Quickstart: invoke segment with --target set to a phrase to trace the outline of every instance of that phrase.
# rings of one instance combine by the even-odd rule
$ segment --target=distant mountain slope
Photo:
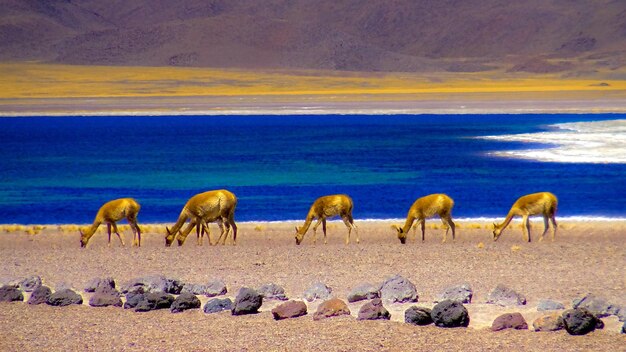
[[[0,61],[34,60],[75,64],[229,67],[252,69],[263,68],[296,68],[363,71],[437,71],[470,72],[497,69],[532,72],[564,72],[572,75],[601,70],[612,71],[626,66],[626,0],[527,0],[523,1],[493,0],[238,0],[132,0],[0,0]]]

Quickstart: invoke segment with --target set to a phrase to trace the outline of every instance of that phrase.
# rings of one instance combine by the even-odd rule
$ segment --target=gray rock
[[[612,304],[608,302],[605,298],[596,296],[592,294],[588,294],[580,299],[573,300],[573,308],[582,308],[586,309],[596,316],[600,318],[619,314],[620,307]]]
[[[417,302],[419,297],[415,285],[407,279],[404,278],[399,275],[392,276],[383,282],[380,289],[380,297],[387,302],[396,303]]]
[[[126,294],[126,300],[123,306],[124,309],[134,309],[140,302],[144,300],[145,296],[145,293],[141,292],[130,292]]]
[[[572,335],[584,335],[595,330],[598,325],[598,318],[588,310],[583,308],[576,308],[565,311],[562,316],[563,318],[564,326],[567,332]]]
[[[181,291],[181,294],[185,293],[189,293],[195,295],[205,295],[207,290],[207,285],[193,284],[186,283]]]
[[[205,296],[208,297],[213,297],[221,295],[225,295],[228,291],[226,286],[224,282],[220,280],[214,280],[216,281],[209,282],[206,286]]]
[[[5,285],[5,286],[0,287],[0,302],[7,302],[22,301],[25,299],[21,290],[13,286],[9,285]]]
[[[109,294],[110,293],[97,292],[91,297],[89,301],[89,305],[93,307],[104,307],[111,306],[122,307],[122,301],[119,295]]]
[[[284,288],[280,286],[273,283],[268,283],[270,284],[265,284],[260,287],[257,291],[259,293],[263,296],[264,299],[285,301],[289,299],[287,297],[285,294]]]
[[[42,304],[46,303],[48,298],[52,293],[51,289],[46,286],[42,285],[38,287],[32,292],[32,293],[28,301],[28,304],[35,305]]]
[[[561,310],[566,308],[565,307],[562,303],[553,300],[549,300],[545,299],[539,302],[537,307],[537,311]]]
[[[626,324],[625,322],[621,329],[621,334],[626,334]]]
[[[263,296],[253,289],[244,287],[239,290],[234,302],[233,306],[231,311],[232,315],[237,315],[256,314],[261,306],[263,301]]]
[[[171,306],[171,312],[176,313],[191,309],[197,309],[201,307],[201,302],[194,294],[188,293],[182,293],[175,299]]]
[[[391,315],[385,307],[384,307],[380,298],[375,298],[361,307],[358,314],[357,320],[390,320]]]
[[[84,289],[85,292],[97,292],[95,291],[104,292],[108,292],[115,290],[116,286],[115,280],[110,277],[105,278],[94,278],[88,283]]]
[[[469,284],[465,283],[460,285],[448,287],[442,292],[437,295],[434,300],[434,303],[443,302],[441,301],[447,300],[458,301],[465,304],[471,303],[473,295],[473,290]]]
[[[410,324],[422,326],[432,324],[433,322],[431,315],[431,309],[416,306],[412,306],[405,311],[405,322]]]
[[[498,331],[506,329],[524,330],[528,329],[528,324],[520,313],[507,313],[497,317],[493,322],[491,328],[492,331]]]
[[[518,305],[526,305],[526,298],[522,295],[505,286],[500,284],[494,290],[489,293],[486,303],[499,305],[504,307]]]
[[[216,313],[227,310],[230,311],[232,310],[232,303],[231,299],[227,298],[223,299],[215,298],[210,300],[205,304],[205,305],[203,309],[205,313]]]
[[[620,322],[622,322],[626,321],[626,306],[622,306],[619,310],[618,314],[617,315],[619,319]]]
[[[139,302],[135,308],[135,312],[144,312],[154,310],[165,309],[169,309],[174,301],[174,297],[172,295],[162,292],[156,291],[158,292],[148,292],[143,295],[143,299]]]
[[[30,276],[13,282],[15,286],[21,289],[22,291],[27,292],[32,292],[38,287],[42,285],[42,280],[39,276],[33,275],[35,276]]]
[[[59,291],[70,290],[74,291],[73,286],[72,284],[64,281],[57,283],[54,290],[58,292]]]
[[[57,306],[66,306],[74,304],[78,304],[79,305],[83,303],[83,299],[81,295],[77,293],[70,289],[62,289],[51,294],[48,298],[46,302],[48,305]]]
[[[304,298],[309,302],[312,302],[318,299],[325,300],[331,296],[332,290],[331,288],[320,282],[318,282],[308,289],[303,293]]]
[[[360,285],[356,287],[349,293],[347,298],[348,302],[355,302],[369,299],[380,298],[380,287],[375,286],[371,284],[366,283]]]
[[[299,317],[307,314],[307,307],[305,303],[301,301],[296,301],[292,300],[292,301],[285,302],[271,310],[272,315],[275,320],[279,320]]]
[[[448,328],[457,327],[466,327],[469,325],[470,319],[467,309],[458,301],[447,300],[438,303],[432,308],[431,317],[436,326]]]
[[[130,280],[126,285],[122,287],[122,293],[127,293],[137,289],[134,288],[141,285],[145,292],[161,292],[173,294],[180,294],[185,284],[179,280],[167,278],[161,275],[153,275],[151,276],[141,277]]]

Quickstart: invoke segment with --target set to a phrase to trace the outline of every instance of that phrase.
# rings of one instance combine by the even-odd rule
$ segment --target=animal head
[[[296,244],[299,245],[300,245],[303,239],[304,235],[305,234],[301,233],[301,229],[297,227],[295,227],[296,232],[295,236]]]
[[[90,238],[90,236],[84,232],[86,231],[82,229],[79,229],[79,232],[81,236],[80,242],[81,248],[85,248]]]
[[[170,247],[172,243],[174,240],[176,234],[171,232],[169,229],[169,228],[166,227],[166,231],[165,244],[166,247]]]
[[[406,242],[407,235],[406,234],[401,227],[394,225],[393,227],[396,229],[398,238],[400,240],[401,244],[405,244]]]
[[[177,237],[178,245],[178,246],[182,246],[184,244],[185,240],[179,237],[178,239]]]
[[[494,241],[497,241],[500,236],[502,231],[501,228],[499,228],[497,224],[493,223],[494,230],[493,231],[493,235]]]

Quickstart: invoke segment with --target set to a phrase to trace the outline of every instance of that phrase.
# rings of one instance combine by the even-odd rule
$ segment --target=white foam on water
[[[511,135],[490,136],[478,137],[480,138],[492,140],[550,144],[555,146],[542,149],[534,149],[492,152],[488,155],[528,159],[550,162],[585,163],[626,163],[626,120],[612,120],[608,121],[582,122],[557,124],[553,125],[554,131],[546,132]]]

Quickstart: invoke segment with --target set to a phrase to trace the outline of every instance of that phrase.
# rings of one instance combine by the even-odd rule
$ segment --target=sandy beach
[[[0,277],[5,281],[37,274],[53,289],[60,283],[68,284],[84,296],[84,305],[63,308],[12,303],[0,303],[0,320],[5,328],[0,343],[1,350],[228,350],[304,350],[311,351],[372,350],[381,351],[424,350],[460,350],[480,351],[507,348],[530,351],[549,350],[587,351],[622,350],[626,343],[626,336],[618,334],[622,324],[615,316],[604,318],[606,328],[581,337],[570,336],[564,331],[549,333],[526,331],[491,332],[489,328],[496,317],[503,313],[520,312],[532,328],[532,322],[545,313],[536,311],[540,299],[553,299],[570,308],[574,299],[593,293],[619,305],[626,305],[626,282],[623,271],[626,260],[625,243],[626,221],[561,221],[556,241],[537,241],[542,225],[535,219],[533,243],[524,242],[518,223],[509,228],[497,242],[493,242],[489,223],[459,222],[456,241],[441,242],[443,230],[438,219],[427,222],[426,242],[410,239],[405,246],[398,241],[389,221],[362,221],[356,220],[362,243],[343,244],[346,229],[341,222],[330,222],[328,244],[324,245],[320,230],[316,246],[311,243],[312,231],[307,234],[302,245],[296,246],[293,235],[294,222],[266,223],[240,223],[237,246],[196,246],[195,237],[189,237],[184,246],[165,248],[163,225],[141,225],[144,231],[142,248],[121,247],[115,235],[109,248],[102,228],[85,249],[80,249],[77,226],[4,226],[0,246]],[[348,304],[353,316],[313,322],[312,315],[320,302],[307,303],[309,315],[284,321],[273,321],[270,310],[280,302],[266,299],[258,315],[236,317],[227,312],[208,315],[197,309],[174,315],[167,310],[143,313],[117,308],[94,308],[87,305],[90,294],[82,291],[91,278],[111,276],[121,285],[134,277],[159,274],[189,283],[205,283],[213,279],[222,279],[228,287],[227,297],[233,298],[241,287],[257,288],[266,282],[281,285],[290,299],[302,300],[303,292],[319,280],[332,288],[334,297],[345,300],[351,289],[362,283],[379,284],[394,274],[400,274],[415,284],[419,295],[419,303],[385,304],[392,316],[390,321],[356,321],[356,315],[365,301]],[[435,297],[444,287],[469,282],[474,292],[472,303],[466,305],[471,320],[468,328],[448,329],[412,326],[404,323],[404,310],[413,305],[431,308]],[[485,304],[487,296],[498,284],[503,284],[525,295],[527,305],[507,308]],[[126,242],[131,243],[130,231],[125,229]],[[200,296],[203,305],[210,299]]]

